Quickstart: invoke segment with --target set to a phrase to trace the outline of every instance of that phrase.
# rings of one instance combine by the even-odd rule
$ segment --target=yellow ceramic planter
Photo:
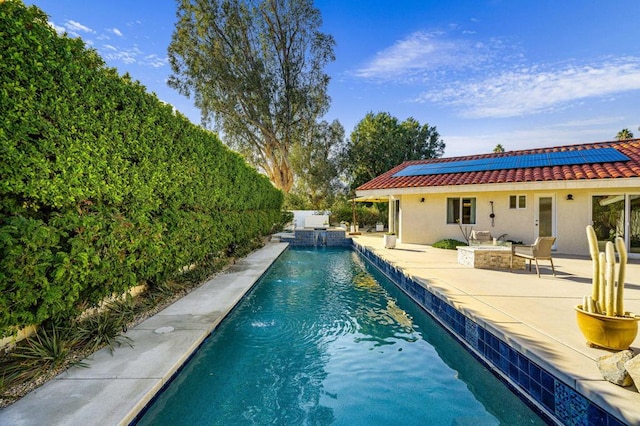
[[[628,349],[631,344],[635,339],[638,331],[638,321],[640,317],[633,316],[619,317],[611,317],[603,315],[585,312],[582,308],[582,304],[575,307],[577,318],[577,322],[581,331],[588,342],[597,346],[609,349],[618,350],[623,350]]]

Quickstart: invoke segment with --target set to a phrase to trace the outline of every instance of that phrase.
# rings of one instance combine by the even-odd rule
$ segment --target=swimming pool
[[[288,249],[273,265],[252,291],[225,320],[138,421],[139,425],[212,424],[443,424],[545,424],[534,412],[479,363],[446,332],[378,271],[363,262],[357,253],[350,250],[324,249]]]

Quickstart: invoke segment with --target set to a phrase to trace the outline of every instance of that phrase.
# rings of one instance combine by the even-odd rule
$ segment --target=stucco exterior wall
[[[458,224],[447,224],[447,197],[476,197],[476,225],[462,225],[463,229],[489,230],[494,238],[505,234],[508,240],[521,241],[526,244],[532,243],[537,236],[535,214],[536,210],[537,196],[553,197],[554,234],[557,238],[556,251],[562,253],[588,255],[588,247],[586,238],[585,227],[591,223],[591,196],[603,193],[602,191],[571,189],[540,191],[514,190],[506,191],[484,192],[475,194],[471,192],[424,194],[408,194],[397,196],[401,201],[400,233],[399,238],[402,243],[431,244],[443,239],[452,238],[464,241],[463,235]],[[509,195],[525,195],[527,202],[525,209],[510,209]],[[617,191],[610,187],[604,193],[628,192],[628,188]],[[491,219],[491,201],[493,201],[494,220]],[[572,194],[572,200],[567,200],[567,194]]]
[[[586,226],[591,224],[591,197],[592,191],[588,190],[573,190],[561,192],[557,197],[556,208],[557,235],[558,239],[557,251],[561,253],[577,254],[582,255],[589,255],[588,242],[586,234]],[[569,193],[573,195],[573,200],[567,200],[565,196]]]

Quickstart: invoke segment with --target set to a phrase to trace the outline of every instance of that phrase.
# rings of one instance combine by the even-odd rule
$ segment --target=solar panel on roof
[[[498,170],[532,167],[542,167],[568,165],[590,164],[611,162],[628,161],[629,158],[614,148],[597,148],[591,149],[530,154],[502,157],[491,157],[480,159],[467,160],[411,165],[396,173],[391,177],[416,176]]]

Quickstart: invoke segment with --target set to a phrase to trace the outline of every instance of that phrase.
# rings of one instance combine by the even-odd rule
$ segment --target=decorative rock
[[[624,366],[631,378],[635,382],[639,392],[640,392],[640,355],[638,355],[633,358],[625,363]]]
[[[633,380],[629,373],[627,372],[626,365],[634,356],[633,351],[629,350],[625,350],[617,353],[605,355],[597,358],[597,364],[604,379],[605,379],[614,384],[625,387],[633,385]],[[638,379],[640,379],[640,360],[638,360]]]

